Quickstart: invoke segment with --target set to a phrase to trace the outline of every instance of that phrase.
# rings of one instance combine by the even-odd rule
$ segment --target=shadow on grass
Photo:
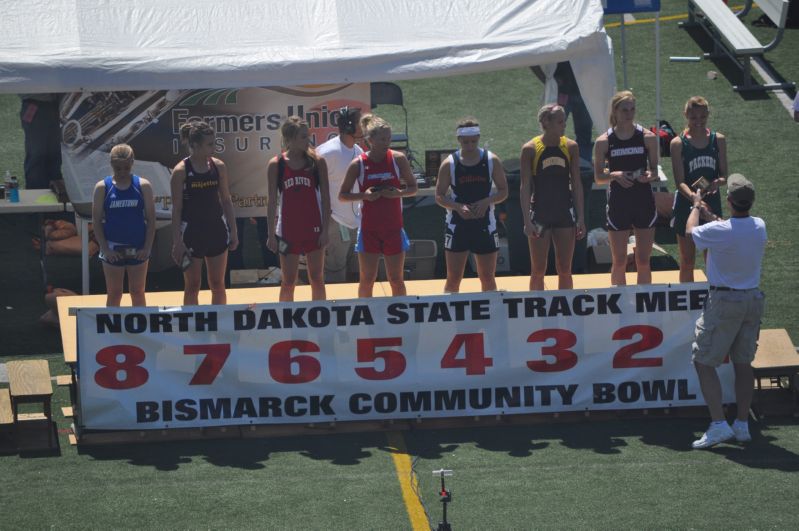
[[[547,449],[559,440],[561,445],[571,449],[592,451],[599,454],[618,454],[627,443],[619,437],[618,423],[584,423],[497,427],[498,426],[470,429],[436,430],[410,432],[405,435],[408,441],[409,453],[427,459],[440,458],[454,451],[462,444],[475,444],[478,448],[492,452],[500,452],[512,457],[530,457],[534,452]]]
[[[444,459],[464,445],[473,445],[478,449],[517,458],[529,457],[537,452],[560,446],[568,449],[606,455],[623,454],[627,448],[634,453],[630,439],[638,439],[642,444],[676,452],[692,452],[691,443],[707,427],[706,419],[659,418],[596,422],[564,423],[521,426],[493,426],[465,429],[418,430],[403,432],[409,455],[427,460]],[[377,451],[396,453],[396,449],[387,444],[385,432],[374,432],[265,439],[231,439],[119,445],[81,448],[79,453],[97,460],[126,461],[132,465],[150,467],[164,471],[172,471],[201,459],[214,466],[251,470],[263,470],[272,455],[283,453],[297,454],[303,457],[336,465],[358,465]],[[768,432],[784,426],[794,428],[797,424],[790,420],[776,420],[767,424],[751,423],[753,442],[747,445],[723,444],[711,450],[745,467],[793,472],[799,471],[799,455],[777,444],[778,438]]]
[[[252,470],[262,469],[274,453],[297,453],[303,457],[338,465],[356,465],[373,455],[371,449],[380,447],[386,441],[382,433],[365,434],[347,434],[312,437],[299,437],[264,439],[226,439],[198,441],[183,441],[79,448],[79,453],[100,461],[126,461],[132,465],[150,467],[163,471],[175,471],[199,458],[214,466]]]
[[[631,444],[625,439],[636,438],[643,444],[676,452],[694,452],[690,444],[707,428],[707,421],[702,419],[658,418],[597,422],[501,427],[487,427],[472,429],[417,431],[405,434],[410,454],[426,459],[438,459],[454,452],[460,445],[473,444],[478,448],[492,452],[500,452],[512,457],[529,457],[534,453],[558,444],[573,450],[583,450],[605,455],[620,454]],[[713,450],[742,465],[754,468],[799,471],[799,455],[776,444],[777,437],[768,434],[769,430],[781,426],[796,426],[789,420],[771,422],[767,425],[751,422],[753,442],[747,445],[724,444]]]
[[[779,439],[767,432],[774,430],[778,430],[782,427],[797,427],[796,421],[786,420],[778,421],[771,421],[766,425],[759,423],[750,422],[750,430],[753,438],[752,442],[745,444],[732,443],[719,445],[710,450],[740,465],[755,469],[768,470],[777,470],[785,472],[799,472],[799,455],[775,443]]]

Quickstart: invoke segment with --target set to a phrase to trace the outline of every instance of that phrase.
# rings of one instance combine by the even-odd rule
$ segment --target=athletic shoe
[[[725,422],[721,423],[711,423],[709,427],[702,437],[691,444],[694,449],[704,449],[712,447],[718,444],[734,438],[735,434],[730,426]]]
[[[741,422],[735,421],[732,425],[732,430],[734,434],[736,441],[741,442],[748,442],[752,440],[751,435],[749,431],[748,422]]]

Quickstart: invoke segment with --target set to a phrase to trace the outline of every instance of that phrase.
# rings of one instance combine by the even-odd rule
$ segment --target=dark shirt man
[[[24,165],[25,187],[29,189],[46,189],[50,187],[50,182],[62,179],[61,168],[61,134],[59,108],[60,94],[20,94],[21,102],[20,118],[25,140],[25,154]]]

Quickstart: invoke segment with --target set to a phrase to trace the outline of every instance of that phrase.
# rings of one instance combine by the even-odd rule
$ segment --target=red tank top
[[[283,159],[283,171],[278,174],[279,201],[278,205],[276,235],[289,242],[297,242],[317,239],[321,233],[321,201],[316,173],[308,167],[298,170],[290,168],[284,153],[280,155]]]
[[[361,228],[368,230],[389,229],[399,229],[403,227],[402,208],[402,198],[381,198],[374,201],[363,200]],[[360,155],[360,174],[358,179],[361,191],[370,187],[389,186],[401,189],[401,184],[398,167],[395,161],[391,150],[387,150],[386,156],[381,162],[376,162],[368,158],[368,152]]]

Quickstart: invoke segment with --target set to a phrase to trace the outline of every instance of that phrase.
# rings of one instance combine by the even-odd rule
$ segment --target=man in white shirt
[[[361,217],[361,202],[340,202],[337,196],[351,161],[364,152],[356,142],[363,137],[360,121],[361,113],[360,109],[345,107],[339,111],[338,125],[340,134],[319,146],[316,150],[318,155],[324,158],[327,165],[332,218],[328,228],[329,243],[326,248],[325,267],[325,282],[346,282],[348,273],[358,273],[357,259],[354,250]]]
[[[752,440],[748,427],[748,416],[753,394],[753,370],[751,364],[754,358],[764,306],[764,295],[759,289],[762,259],[767,239],[765,222],[760,218],[750,216],[749,211],[755,199],[753,184],[741,174],[732,174],[727,181],[727,200],[731,214],[730,219],[713,221],[699,227],[699,218],[703,205],[701,191],[692,196],[693,208],[686,223],[686,237],[691,237],[698,250],[707,250],[706,271],[710,286],[703,313],[697,321],[693,349],[693,360],[699,379],[701,389],[711,415],[711,424],[702,437],[693,443],[693,448],[704,449],[734,438],[741,443]],[[723,412],[721,386],[716,370],[728,354],[734,368],[737,417],[732,426],[727,423]]]

